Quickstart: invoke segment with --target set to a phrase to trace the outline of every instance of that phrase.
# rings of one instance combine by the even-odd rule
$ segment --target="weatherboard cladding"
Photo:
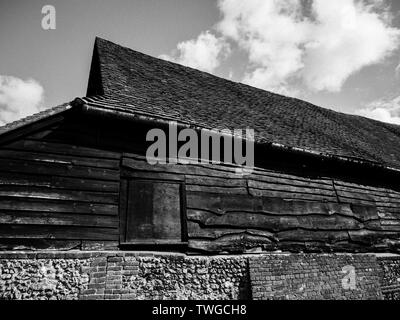
[[[221,79],[204,73],[146,56],[98,39],[96,43],[89,83],[89,96],[7,125],[0,135],[0,185],[0,250],[47,248],[87,250],[117,248],[126,249],[133,245],[162,245],[167,244],[204,252],[244,252],[248,250],[322,251],[355,252],[378,251],[397,251],[399,246],[399,190],[395,175],[390,171],[374,170],[363,161],[363,168],[332,161],[300,161],[297,153],[280,152],[273,148],[256,146],[255,151],[274,150],[269,153],[258,153],[260,166],[250,175],[238,177],[233,166],[225,164],[151,165],[146,161],[144,140],[148,129],[168,120],[177,120],[184,125],[212,128],[255,128],[257,141],[263,143],[277,143],[320,153],[376,161],[381,164],[399,167],[395,157],[399,139],[399,127],[322,109],[302,101],[284,97]],[[132,238],[130,221],[138,221],[136,214],[144,220],[155,215],[163,219],[178,211],[182,212],[181,223],[182,244],[165,236],[171,224],[148,225],[146,230],[158,230],[152,235],[148,233]],[[161,204],[170,211],[154,210],[153,203]],[[321,170],[320,163],[327,163],[327,170]],[[144,191],[139,196],[137,185]],[[171,221],[179,221],[174,215]]]

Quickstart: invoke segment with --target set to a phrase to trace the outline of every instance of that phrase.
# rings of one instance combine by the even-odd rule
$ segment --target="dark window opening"
[[[179,244],[185,242],[184,195],[184,183],[176,182],[135,179],[130,179],[127,184],[126,224],[125,225],[125,244]]]

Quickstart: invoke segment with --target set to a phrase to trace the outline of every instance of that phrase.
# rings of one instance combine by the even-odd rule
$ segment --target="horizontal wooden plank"
[[[373,205],[376,201],[375,199],[372,195],[366,194],[362,194],[354,192],[349,191],[345,191],[337,188],[337,193],[339,198],[353,199],[360,200],[367,202],[371,202]]]
[[[189,164],[185,165],[179,164],[162,164],[152,165],[148,163],[146,159],[140,156],[136,156],[135,158],[129,158],[124,156],[122,162],[122,166],[123,166],[137,170],[150,171],[154,171],[158,172],[180,174],[200,176],[209,177],[214,177],[226,179],[234,179],[243,178],[244,176],[240,174],[235,173],[235,170],[233,169],[229,171],[224,170],[225,166],[221,164],[222,165],[213,165],[207,166],[200,164]]]
[[[144,160],[138,160],[130,158],[125,158],[125,156],[122,160],[122,166],[134,169],[138,171],[151,171],[163,173],[186,174],[210,175],[211,171],[207,169],[200,168],[193,165],[169,164],[162,164],[152,165],[148,163]],[[233,175],[230,176],[234,177]]]
[[[118,205],[102,204],[97,204],[86,202],[61,201],[44,199],[30,199],[25,197],[19,198],[8,198],[0,197],[0,210],[25,211],[54,212],[65,213],[86,214],[109,215],[118,215]]]
[[[400,217],[399,217],[395,219],[388,219],[384,218],[380,219],[381,224],[384,225],[400,225]]]
[[[188,237],[191,239],[195,238],[198,239],[203,238],[210,239],[215,239],[220,238],[224,236],[230,235],[241,234],[246,233],[247,234],[259,236],[266,237],[272,240],[275,238],[273,233],[266,231],[257,229],[233,228],[235,229],[225,228],[205,228],[201,227],[198,223],[191,221],[187,221]]]
[[[178,164],[174,165],[170,164],[158,165],[154,166],[147,163],[146,158],[140,155],[128,154],[124,153],[122,164],[124,166],[133,168],[138,170],[155,171],[169,173],[173,173],[191,175],[195,176],[214,177],[226,179],[252,179],[256,181],[266,181],[270,183],[279,183],[293,185],[306,186],[312,188],[316,187],[316,188],[332,190],[332,180],[320,178],[316,179],[307,178],[271,171],[264,170],[256,167],[253,174],[244,176],[236,173],[236,167],[223,164],[218,165],[204,164],[196,164],[182,165]]]
[[[299,241],[285,239],[297,238],[297,236],[291,237],[282,234],[282,239],[278,242],[269,241],[260,237],[244,234],[232,235],[222,239],[209,240],[199,239],[193,239],[189,240],[189,248],[196,250],[215,253],[230,252],[244,253],[251,252],[256,248],[258,253],[261,248],[264,251],[272,251],[279,250],[289,252],[311,252],[315,253],[338,252],[367,253],[373,251],[392,250],[399,247],[400,241],[394,239],[390,240],[390,245],[386,244],[383,239],[377,242],[367,241],[363,243],[359,242],[352,242],[346,238],[346,233],[341,234],[328,234],[324,241],[317,240],[322,238],[317,234],[308,234],[306,238],[312,239],[311,240]]]
[[[58,189],[70,189],[78,191],[89,191],[106,192],[119,193],[119,183],[114,181],[109,181],[90,179],[86,179],[78,178],[43,175],[12,173],[0,171],[0,186],[17,186],[40,187],[50,187]]]
[[[264,190],[278,191],[299,193],[321,195],[328,196],[334,198],[336,197],[335,191],[332,186],[331,190],[317,188],[313,188],[301,186],[297,186],[286,184],[270,183],[257,181],[249,179],[248,184],[249,188]]]
[[[224,194],[243,195],[247,195],[248,193],[246,188],[242,187],[224,187],[206,186],[190,185],[186,185],[186,191],[189,192],[194,192],[215,193]]]
[[[391,197],[386,196],[386,197],[376,195],[368,193],[359,193],[355,191],[346,191],[339,189],[338,188],[337,193],[339,198],[342,199],[346,199],[346,201],[349,201],[349,199],[353,199],[356,201],[370,202],[372,204],[383,204],[386,206],[399,206],[400,208],[400,199],[396,199]]]
[[[309,188],[314,188],[332,190],[333,184],[331,180],[327,178],[321,179],[323,178],[305,178],[293,175],[290,175],[277,172],[268,171],[267,173],[263,174],[256,174],[254,173],[246,178],[259,182],[264,182],[274,184],[282,184],[295,186]]]
[[[72,156],[67,154],[59,155],[61,154],[41,153],[31,151],[19,150],[12,150],[4,148],[0,150],[0,159],[26,160],[38,162],[51,163],[58,163],[70,165],[86,166],[93,167],[111,169],[119,169],[120,163],[119,159],[110,159],[82,157]]]
[[[77,201],[86,202],[96,203],[111,204],[118,204],[118,194],[110,193],[106,193],[86,191],[75,191],[60,189],[37,187],[13,186],[4,186],[0,185],[0,197],[8,197],[15,198],[13,197],[22,198],[20,197],[29,198],[59,200]]]
[[[384,210],[378,210],[378,214],[379,218],[383,221],[385,220],[398,221],[396,220],[400,221],[400,213],[391,212]],[[400,207],[399,210],[400,212]]]
[[[296,216],[313,215],[324,215],[328,216],[335,214],[351,217],[361,221],[375,220],[379,218],[376,207],[361,206],[328,202],[305,201],[295,200],[285,200],[280,198],[268,197],[249,197],[246,195],[218,195],[196,192],[187,192],[187,207],[193,209],[202,209],[220,215],[230,212],[244,212],[263,213],[273,215],[292,215]]]
[[[358,199],[356,198],[344,197],[343,195],[339,197],[339,201],[342,203],[352,204],[357,205],[371,206],[375,207],[380,210],[397,210],[399,207],[399,205],[395,203],[385,202],[370,201]]]
[[[105,180],[118,181],[120,176],[119,170],[104,169],[81,166],[76,166],[58,163],[40,163],[32,161],[14,160],[8,160],[0,159],[0,167],[2,171],[17,173],[26,173],[42,175],[48,175],[76,177],[90,179]]]
[[[156,172],[150,171],[138,171],[130,169],[123,169],[121,172],[121,176],[125,178],[147,179],[157,180],[176,181],[182,182],[185,181],[185,176],[183,175],[167,173]]]
[[[76,250],[80,250],[82,241],[80,240],[64,240],[42,239],[32,239],[20,238],[0,239],[0,251],[25,251],[48,250],[61,251]]]
[[[352,183],[345,181],[339,180],[335,180],[335,186],[344,189],[356,191],[362,193],[362,192],[366,192],[375,195],[385,196],[389,195],[391,197],[398,199],[400,196],[400,192],[397,190],[392,189],[383,187],[381,186],[369,185]]]
[[[39,152],[45,152],[57,154],[62,154],[87,157],[91,157],[107,159],[120,159],[122,153],[90,148],[84,147],[68,144],[48,142],[25,139],[26,140],[19,140],[6,145],[7,149],[28,151]]]
[[[232,187],[246,188],[247,184],[245,179],[241,178],[232,179],[228,179],[217,177],[207,177],[201,176],[187,175],[186,178],[186,185],[210,186],[221,187],[225,187],[234,188]]]
[[[0,210],[0,224],[18,224],[41,225],[50,225],[73,226],[101,227],[114,228],[118,228],[119,219],[115,216],[102,216],[78,214],[71,214],[48,212],[24,211],[17,212]]]
[[[305,193],[299,192],[300,193],[293,192],[277,191],[271,190],[267,190],[252,188],[248,188],[249,194],[255,197],[269,197],[282,198],[288,200],[292,200],[315,201],[323,201],[336,202],[337,198],[332,195],[321,195],[309,193]]]
[[[341,241],[349,241],[350,238],[348,232],[343,230],[333,231],[329,231],[313,230],[313,231],[301,229],[295,229],[293,230],[288,230],[279,232],[275,235],[280,242],[287,241],[302,241],[300,242],[312,241],[329,243],[333,243]]]
[[[16,238],[45,239],[74,240],[79,240],[83,239],[92,240],[118,240],[118,229],[106,228],[76,227],[78,226],[60,226],[38,225],[18,225],[0,224],[0,238]]]
[[[400,239],[400,235],[399,232],[390,231],[390,230],[386,231],[368,230],[362,229],[364,230],[349,230],[348,232],[350,237],[353,242],[357,242],[367,244],[375,243],[382,239]]]
[[[233,252],[242,253],[246,251],[246,249],[257,247],[261,247],[265,250],[272,250],[276,248],[276,243],[265,237],[244,233],[232,235],[227,235],[221,238],[213,240],[193,239],[189,239],[188,243],[188,247],[192,249],[204,251],[209,252]]]
[[[337,215],[323,216],[318,215],[296,216],[280,216],[255,213],[243,212],[227,213],[223,215],[218,215],[199,209],[198,210],[190,209],[187,212],[188,219],[199,223],[207,227],[252,228],[266,230],[272,232],[278,232],[284,230],[299,228],[313,230],[343,230],[360,229],[364,228],[364,224],[354,219]]]
[[[134,246],[154,246],[152,245],[159,246],[186,246],[188,242],[185,242],[180,239],[160,239],[156,240],[152,239],[140,239],[136,240],[131,240],[128,242],[124,242],[120,243],[120,245],[125,247]]]
[[[400,207],[394,207],[392,208],[388,207],[384,207],[377,205],[377,208],[378,212],[383,213],[383,212],[386,213],[390,214],[394,216],[400,215]]]

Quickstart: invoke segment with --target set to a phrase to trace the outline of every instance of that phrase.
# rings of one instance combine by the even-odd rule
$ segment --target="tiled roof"
[[[95,45],[94,64],[92,64],[91,87],[102,86],[94,92],[103,92],[111,108],[133,113],[143,113],[157,117],[179,120],[211,128],[243,129],[247,127],[255,129],[255,141],[262,143],[274,143],[290,147],[304,149],[316,153],[374,162],[389,167],[400,167],[400,126],[389,124],[358,116],[345,114],[322,108],[298,99],[287,97],[220,78],[207,73],[152,57],[98,38]]]

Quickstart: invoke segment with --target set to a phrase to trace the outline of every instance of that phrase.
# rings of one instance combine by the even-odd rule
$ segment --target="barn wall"
[[[186,192],[187,222],[189,248],[212,252],[242,252],[249,249],[300,251],[325,252],[333,251],[346,252],[367,252],[397,250],[399,242],[400,228],[400,192],[391,189],[347,182],[332,177],[322,176],[309,177],[269,170],[257,169],[249,176],[238,176],[232,167],[201,164],[193,165],[162,165],[152,166],[147,163],[144,157],[124,153],[122,163],[123,171],[129,169],[138,175],[161,179],[179,178],[184,180]]]
[[[118,152],[106,151],[100,148],[83,147],[62,139],[48,139],[55,130],[46,130],[27,136],[2,146],[0,150],[0,249],[9,249],[49,248],[56,249],[87,249],[116,248],[118,244],[119,226],[118,212],[120,172],[119,168],[120,156]]]
[[[400,241],[400,188],[372,182],[345,179],[309,166],[307,172],[302,170],[303,164],[288,157],[268,155],[263,169],[258,168],[249,176],[236,175],[234,167],[225,165],[149,165],[143,156],[146,150],[145,137],[149,127],[143,124],[105,119],[89,118],[72,114],[60,124],[20,138],[0,147],[0,249],[52,248],[57,249],[116,249],[122,238],[125,220],[123,204],[126,193],[123,186],[126,180],[139,178],[166,181],[177,181],[183,184],[185,197],[184,235],[188,243],[189,250],[199,250],[210,253],[284,250],[294,252],[369,252],[398,250]]]

